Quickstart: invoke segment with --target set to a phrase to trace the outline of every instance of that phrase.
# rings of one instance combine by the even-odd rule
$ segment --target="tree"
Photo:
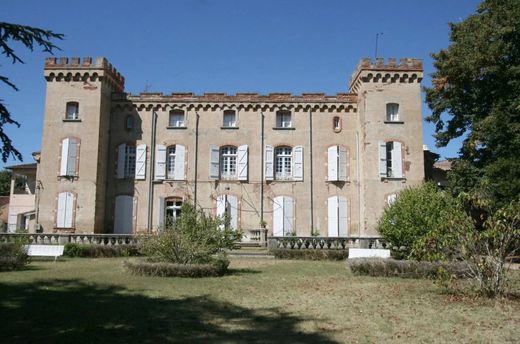
[[[49,30],[45,30],[28,26],[19,25],[0,22],[0,45],[1,53],[7,58],[12,60],[12,63],[25,63],[16,53],[9,43],[16,42],[20,43],[31,51],[37,46],[42,47],[43,51],[52,54],[54,49],[60,49],[51,42],[52,39],[63,39],[64,35],[55,33]],[[12,141],[4,131],[4,125],[13,124],[19,127],[21,125],[12,118],[10,113],[4,104],[2,99],[0,99],[0,138],[2,145],[0,149],[2,160],[5,163],[10,155],[19,160],[23,160],[20,152],[13,146]],[[6,76],[0,75],[0,81],[18,92],[18,88]]]
[[[10,191],[11,181],[12,172],[8,170],[2,170],[4,171],[0,171],[0,196],[8,196],[10,195]]]
[[[464,137],[459,159],[455,161],[450,178],[455,193],[476,191],[487,194],[495,203],[494,210],[508,203],[520,195],[520,102],[520,0],[487,0],[479,5],[476,13],[460,23],[451,23],[450,47],[432,55],[436,71],[432,75],[433,87],[425,89],[427,103],[432,110],[432,115],[426,119],[435,124],[437,146],[442,147],[447,145],[453,138]]]

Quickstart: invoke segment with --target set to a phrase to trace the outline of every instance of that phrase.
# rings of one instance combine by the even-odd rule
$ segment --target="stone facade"
[[[332,95],[310,93],[297,96],[285,93],[258,94],[252,93],[195,95],[191,93],[143,93],[136,95],[124,94],[124,79],[105,59],[49,58],[44,65],[47,89],[41,158],[38,168],[38,228],[46,232],[105,233],[138,233],[158,230],[167,215],[175,215],[177,205],[186,200],[196,201],[198,207],[214,214],[231,213],[234,226],[250,238],[263,224],[270,235],[286,235],[292,232],[304,237],[313,234],[358,237],[378,236],[374,225],[388,201],[403,188],[420,183],[424,179],[420,85],[422,74],[422,61],[414,59],[388,60],[361,60],[352,76],[347,93]]]

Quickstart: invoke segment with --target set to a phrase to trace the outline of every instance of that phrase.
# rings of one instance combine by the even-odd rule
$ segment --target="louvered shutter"
[[[59,228],[65,228],[65,215],[66,207],[67,197],[66,193],[60,193],[58,196],[58,203],[56,221],[56,227]]]
[[[228,205],[230,208],[230,226],[233,230],[237,230],[238,222],[238,204],[237,197],[231,195],[227,195],[227,201]]]
[[[393,148],[391,153],[392,161],[392,177],[397,178],[402,178],[403,174],[402,167],[402,144],[399,142],[393,142]]]
[[[237,162],[238,176],[238,180],[245,181],[247,181],[248,177],[248,147],[247,145],[243,145],[238,147],[237,152]]]
[[[76,176],[76,166],[77,162],[78,150],[79,147],[78,142],[76,139],[70,138],[69,140],[69,144],[67,156],[67,166],[66,175],[69,176]]]
[[[284,228],[283,230],[284,222],[284,197],[282,196],[278,196],[273,199],[273,236],[283,236],[284,234]]]
[[[157,222],[159,229],[162,229],[163,225],[164,227],[164,222],[165,216],[164,214],[165,210],[165,201],[164,197],[158,197],[157,212]]]
[[[136,147],[136,162],[135,175],[135,179],[142,180],[146,179],[146,157],[147,151],[146,144],[141,144]]]
[[[68,192],[64,194],[66,194],[66,198],[65,217],[64,222],[65,228],[72,228],[74,209],[74,197],[72,193]]]
[[[222,218],[225,216],[226,200],[226,195],[219,195],[217,196],[216,205],[216,216]],[[224,224],[219,225],[220,229],[224,229]]]
[[[379,141],[378,145],[379,149],[379,176],[382,177],[387,177],[387,170],[386,151],[386,142],[382,141]]]
[[[284,235],[288,235],[292,233],[294,230],[294,202],[292,198],[290,197],[284,197],[283,200],[283,208],[284,222],[283,229]]]
[[[166,176],[166,147],[160,144],[156,146],[155,169],[155,179],[158,180],[164,180]]]
[[[339,146],[339,169],[338,180],[343,181],[347,181],[348,179],[348,164],[349,158],[347,149],[343,147]]]
[[[176,145],[175,150],[175,158],[174,175],[174,179],[177,180],[184,180],[185,178],[185,154],[186,148],[182,145]]]
[[[210,179],[218,180],[219,178],[220,162],[220,151],[218,146],[212,145],[210,147],[210,158],[209,175]]]
[[[125,171],[126,151],[126,145],[127,144],[123,143],[118,146],[117,153],[117,178],[121,179],[125,177]]]
[[[293,180],[300,181],[304,180],[303,179],[303,147],[301,146],[297,146],[293,148],[293,156],[294,160],[293,167]]]
[[[328,198],[328,237],[337,237],[338,235],[338,198],[337,196],[333,196]]]
[[[65,138],[62,142],[61,151],[60,172],[60,176],[66,176],[67,174],[68,158],[69,142],[70,138]]]
[[[338,179],[338,147],[336,146],[332,146],[328,148],[328,181],[337,181]]]
[[[344,197],[338,197],[338,233],[340,237],[346,237],[348,233],[348,206],[347,199]]]
[[[274,149],[271,145],[267,145],[266,144],[265,149],[264,168],[265,180],[273,180],[274,178]]]

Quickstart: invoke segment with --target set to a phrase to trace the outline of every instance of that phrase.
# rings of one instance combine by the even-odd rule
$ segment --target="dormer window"
[[[236,121],[236,112],[233,110],[225,110],[223,116],[223,127],[229,128],[233,128],[236,127],[237,122]]]
[[[169,127],[176,128],[181,128],[185,127],[185,115],[184,111],[180,110],[171,110],[169,116]]]
[[[70,120],[78,120],[79,118],[79,103],[77,102],[67,102],[66,105],[66,112],[65,119]]]
[[[291,113],[290,111],[278,111],[276,114],[276,127],[279,128],[291,128],[292,126]]]
[[[387,104],[386,105],[386,121],[391,122],[398,122],[400,121],[399,110],[399,104],[395,103],[389,103]]]

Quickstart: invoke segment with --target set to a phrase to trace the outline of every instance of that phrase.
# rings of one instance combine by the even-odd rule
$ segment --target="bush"
[[[293,249],[279,248],[275,248],[268,251],[278,259],[291,259],[314,260],[335,260],[337,261],[346,259],[348,256],[348,250],[332,250],[322,249]]]
[[[97,245],[85,244],[67,243],[64,248],[64,255],[68,257],[85,257],[94,258],[117,257],[122,257],[135,256],[140,255],[137,245],[129,245],[113,246]]]
[[[166,262],[149,261],[143,259],[137,260],[128,260],[123,263],[125,268],[134,274],[139,275],[165,277],[214,277],[221,276],[227,273],[229,264],[229,261],[226,257],[222,256],[221,257],[215,258],[209,263],[203,264],[182,264]]]
[[[27,253],[25,247],[24,248],[25,242],[21,240],[13,243],[0,243],[0,271],[5,271],[16,270],[24,268],[29,262]]]
[[[425,183],[418,187],[414,188],[407,188],[401,192],[394,203],[385,209],[383,214],[378,223],[378,231],[386,242],[390,244],[390,248],[401,257],[423,260],[423,257],[414,248],[418,240],[430,232],[436,230],[442,225],[447,222],[448,217],[454,213],[465,215],[463,211],[454,198],[446,192],[441,190],[433,183]]]
[[[197,211],[194,206],[186,202],[181,209],[181,215],[174,221],[168,222],[166,226],[156,235],[150,236],[142,242],[140,248],[141,252],[150,257],[155,261],[182,264],[208,264],[214,261],[214,255],[226,249],[234,249],[241,235],[229,227],[229,219],[224,218],[215,218],[206,214],[202,210]]]
[[[347,267],[356,275],[362,275],[378,277],[391,277],[414,278],[446,278],[446,273],[457,278],[468,277],[469,273],[468,265],[461,262],[454,262],[446,263],[436,262],[414,261],[376,258],[356,258],[347,260]]]

